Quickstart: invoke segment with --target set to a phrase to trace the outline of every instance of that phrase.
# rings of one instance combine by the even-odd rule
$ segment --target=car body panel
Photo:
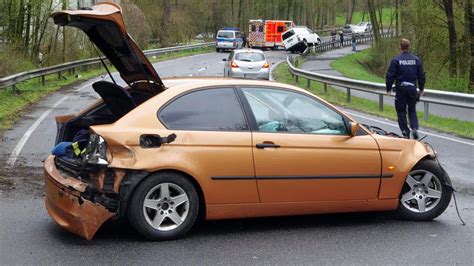
[[[71,232],[89,240],[93,238],[94,235],[103,223],[113,217],[115,214],[109,211],[104,207],[81,197],[81,192],[85,192],[86,184],[74,178],[65,176],[59,173],[54,163],[54,156],[49,156],[45,161],[44,165],[45,171],[45,206],[48,213],[55,222],[62,227]]]
[[[257,143],[272,142],[281,146],[277,148],[254,149],[255,170],[261,202],[279,202],[356,200],[377,199],[380,182],[380,154],[377,145],[372,136],[368,135],[351,137],[345,136],[305,134],[269,133],[253,132],[254,147]]]
[[[91,41],[102,51],[119,72],[121,77],[128,85],[132,85],[136,83],[147,83],[150,93],[157,94],[165,89],[163,82],[152,65],[142,51],[135,42],[128,34],[126,30],[122,15],[122,10],[120,6],[114,3],[99,3],[88,10],[68,10],[55,12],[51,15],[56,25],[76,27],[80,29],[86,33]]]

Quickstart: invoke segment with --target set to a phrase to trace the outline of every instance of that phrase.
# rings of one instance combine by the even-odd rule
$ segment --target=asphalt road
[[[137,236],[125,223],[108,223],[99,232],[93,241],[85,241],[57,227],[47,215],[42,202],[41,162],[49,152],[54,142],[56,131],[53,116],[72,113],[79,110],[96,98],[90,86],[93,80],[64,89],[51,95],[31,108],[30,112],[11,130],[4,132],[0,147],[0,161],[5,167],[0,170],[0,186],[16,188],[9,190],[0,190],[0,264],[170,264],[341,264],[473,264],[473,229],[474,209],[472,168],[474,155],[474,142],[427,130],[422,130],[430,135],[428,139],[439,152],[441,160],[453,178],[454,183],[462,192],[459,196],[460,210],[468,225],[461,227],[452,204],[444,214],[434,222],[422,223],[399,221],[391,214],[354,214],[239,220],[212,222],[201,225],[182,240],[165,242],[148,242]],[[222,61],[228,54],[210,53],[153,64],[162,77],[177,76],[221,76],[223,69]],[[347,110],[353,117],[362,122],[396,131],[395,122]],[[12,158],[11,154],[23,139],[24,145],[15,161],[14,168],[5,163]],[[285,52],[266,52],[271,61],[277,62],[286,58]],[[14,183],[9,183],[8,178],[14,179]],[[30,135],[25,141],[25,133]]]

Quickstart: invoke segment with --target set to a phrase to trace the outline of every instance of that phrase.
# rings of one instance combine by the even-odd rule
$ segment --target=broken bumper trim
[[[115,215],[102,206],[85,199],[81,196],[81,192],[84,192],[87,184],[79,180],[69,177],[62,176],[57,169],[54,162],[54,156],[49,156],[44,163],[45,191],[45,205],[48,213],[56,223],[67,230],[88,240],[92,239],[97,231],[103,223]]]

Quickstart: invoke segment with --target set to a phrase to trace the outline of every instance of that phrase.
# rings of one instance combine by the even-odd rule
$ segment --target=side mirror
[[[359,128],[360,128],[360,124],[355,122],[349,122],[350,126],[350,133],[351,137],[355,136],[356,135]]]
[[[222,61],[226,62],[228,60],[225,58],[223,58]]]

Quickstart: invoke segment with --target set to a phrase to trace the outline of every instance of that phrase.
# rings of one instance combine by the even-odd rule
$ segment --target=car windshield
[[[364,22],[362,22],[357,25],[359,26],[365,26],[366,23]]]
[[[233,32],[229,31],[220,31],[219,33],[218,31],[218,36],[216,37],[221,38],[234,38],[234,36]]]
[[[237,53],[235,57],[235,60],[239,61],[252,62],[260,61],[264,61],[265,59],[264,55],[260,53],[248,52],[244,52],[246,53]]]
[[[294,31],[292,30],[290,31],[289,31],[283,34],[282,37],[283,40],[287,39],[294,35]]]

